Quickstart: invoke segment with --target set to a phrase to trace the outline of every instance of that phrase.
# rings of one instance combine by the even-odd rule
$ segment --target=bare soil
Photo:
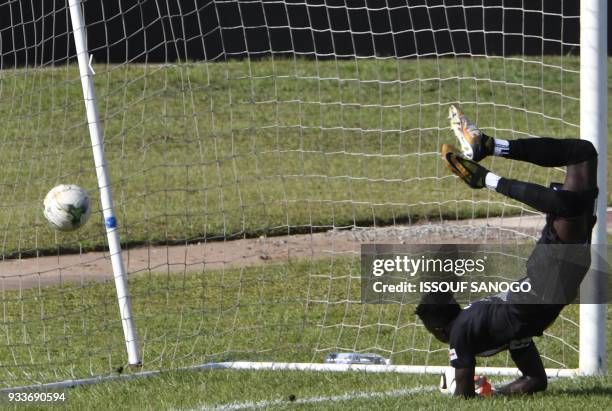
[[[149,272],[161,272],[178,273],[250,266],[305,258],[316,259],[340,255],[358,254],[362,243],[400,243],[405,244],[428,243],[465,243],[510,242],[521,238],[527,240],[535,238],[544,224],[544,216],[537,215],[522,217],[477,219],[446,223],[422,224],[376,228],[357,228],[350,230],[333,230],[322,233],[209,242],[178,246],[152,246],[132,248],[122,252],[129,276]],[[112,269],[108,252],[91,252],[85,253],[0,261],[0,290],[13,290],[48,286],[63,283],[81,283],[112,280]],[[612,221],[612,208],[608,212],[608,221]]]

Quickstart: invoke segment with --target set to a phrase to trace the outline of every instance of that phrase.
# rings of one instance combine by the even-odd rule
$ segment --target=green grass
[[[441,143],[454,141],[447,127],[446,112],[449,103],[459,101],[484,131],[511,139],[533,135],[572,137],[578,136],[579,93],[578,60],[572,57],[537,59],[455,59],[320,61],[283,59],[171,65],[97,65],[95,78],[113,190],[124,243],[151,243],[182,242],[200,238],[226,238],[355,225],[389,224],[398,221],[496,215],[522,212],[523,208],[487,191],[470,191],[447,173],[435,154]],[[0,175],[0,253],[4,256],[55,252],[59,249],[92,249],[104,247],[103,223],[98,208],[97,186],[76,66],[0,72],[0,149],[3,154],[3,171]],[[76,234],[57,235],[44,222],[40,205],[48,189],[61,182],[79,183],[92,193],[96,207],[91,223]],[[563,173],[491,158],[484,163],[502,175],[545,184],[563,179]]]
[[[446,173],[436,155],[440,143],[453,141],[445,121],[447,105],[458,100],[485,131],[513,139],[529,135],[578,136],[578,93],[577,58],[546,57],[544,62],[494,59],[359,60],[355,61],[265,60],[154,66],[96,66],[96,85],[106,137],[106,149],[124,244],[183,242],[204,238],[219,239],[338,227],[522,213],[524,209],[487,191],[470,191]],[[399,364],[446,364],[446,350],[416,323],[412,307],[360,305],[358,260],[337,258],[173,275],[153,272],[130,278],[130,288],[146,369],[170,370],[159,377],[70,389],[70,408],[105,408],[112,397],[114,407],[157,409],[238,402],[340,394],[357,391],[381,391],[436,383],[432,376],[242,372],[227,371],[176,373],[171,369],[212,361],[234,360],[321,361],[329,351],[377,351]],[[0,72],[0,150],[4,156],[0,179],[0,253],[3,257],[106,247],[96,191],[95,174],[76,66],[57,68]],[[0,381],[7,386],[110,374],[127,364],[113,283],[106,282],[1,292]],[[461,402],[432,395],[311,405],[302,408],[402,408],[406,403],[417,408],[477,408],[586,407],[609,408],[610,378],[555,382],[549,393],[526,399]],[[74,234],[57,234],[42,221],[41,202],[48,189],[61,182],[79,183],[92,193],[96,207],[91,223]],[[577,367],[577,307],[571,305],[538,344],[548,367]],[[563,180],[563,173],[489,158],[485,164],[505,176],[542,183]],[[480,365],[511,366],[508,354],[500,354]]]
[[[392,359],[395,364],[447,364],[446,347],[434,340],[416,321],[412,306],[360,304],[359,260],[339,257],[332,260],[300,261],[239,269],[210,271],[180,275],[149,274],[131,277],[130,288],[137,329],[140,335],[144,369],[173,369],[207,362],[235,360],[305,362],[322,362],[327,352],[343,351],[377,352]],[[120,367],[127,370],[125,348],[117,312],[114,283],[68,284],[38,289],[4,292],[1,300],[4,318],[0,327],[3,343],[0,347],[0,380],[11,386],[115,373]],[[547,332],[549,336],[537,340],[547,368],[577,367],[578,330],[574,323],[578,318],[578,306],[569,306]],[[506,353],[479,361],[484,366],[511,366],[512,362]]]
[[[375,408],[384,410],[407,409],[509,410],[524,409],[561,409],[565,410],[608,409],[612,406],[612,377],[581,378],[550,381],[548,391],[531,396],[465,400],[443,396],[431,388],[437,386],[440,377],[431,375],[383,374],[370,374],[358,372],[339,373],[216,370],[192,372],[168,372],[159,376],[128,381],[117,381],[61,390],[69,397],[64,407],[71,410],[97,410],[108,409],[109,405],[118,410],[189,409],[234,404],[273,402],[264,409],[282,410],[286,409],[323,410],[351,409],[368,410]],[[327,397],[352,396],[361,393],[386,393],[411,389],[425,391],[377,398],[362,398],[313,402],[314,398]],[[491,378],[491,383],[500,385],[509,379]],[[37,408],[49,409],[48,405]]]
[[[207,406],[264,401],[279,401],[266,409],[314,409],[318,410],[357,409],[444,409],[479,410],[502,409],[506,410],[547,408],[568,410],[591,409],[609,409],[612,404],[612,378],[585,378],[552,381],[547,392],[528,397],[496,398],[465,400],[442,396],[437,390],[394,397],[308,403],[309,399],[319,397],[331,397],[364,392],[379,393],[415,388],[437,386],[440,377],[392,374],[339,373],[247,371],[219,371],[168,373],[158,377],[126,382],[115,382],[67,390],[69,400],[67,404],[69,409],[104,409],[112,397],[114,409],[186,409]],[[493,378],[492,383],[500,382],[500,378]],[[307,402],[300,405],[299,401]]]

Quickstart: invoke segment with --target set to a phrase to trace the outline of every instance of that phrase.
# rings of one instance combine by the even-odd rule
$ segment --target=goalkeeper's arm
[[[540,355],[533,341],[528,347],[510,351],[511,356],[523,376],[508,384],[496,390],[496,394],[508,395],[511,394],[531,394],[537,392],[546,390],[547,386],[547,376]]]
[[[474,367],[470,367],[466,368],[455,368],[455,376],[456,388],[454,394],[458,396],[462,396],[466,398],[475,397],[474,379],[475,371]]]
[[[516,394],[530,394],[546,390],[547,386],[547,377],[544,366],[536,346],[532,341],[527,346],[516,349],[510,350],[511,357],[523,375],[514,381],[496,390],[495,394],[507,395]],[[455,389],[454,394],[468,398],[476,395],[475,391],[474,380],[475,371],[473,367],[455,368]]]

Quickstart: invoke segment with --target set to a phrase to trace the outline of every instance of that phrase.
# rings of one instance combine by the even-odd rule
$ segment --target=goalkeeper
[[[596,182],[597,152],[589,141],[574,139],[532,138],[508,141],[484,135],[465,115],[459,107],[452,105],[449,110],[451,127],[461,144],[461,151],[446,143],[442,147],[442,158],[448,168],[473,189],[488,188],[546,213],[546,223],[534,250],[526,264],[527,276],[521,280],[530,282],[534,291],[528,297],[521,293],[504,293],[479,300],[462,310],[451,295],[426,295],[415,311],[427,329],[439,340],[449,344],[450,365],[455,369],[455,394],[467,397],[475,396],[474,379],[475,356],[494,354],[506,348],[523,376],[496,391],[502,394],[532,393],[545,390],[547,386],[547,376],[538,351],[531,337],[541,335],[556,319],[565,305],[573,301],[577,295],[579,286],[590,265],[590,249],[591,233],[596,220],[593,214],[598,191]],[[564,184],[552,184],[548,187],[501,177],[489,171],[477,162],[491,155],[522,161],[545,167],[568,166]]]

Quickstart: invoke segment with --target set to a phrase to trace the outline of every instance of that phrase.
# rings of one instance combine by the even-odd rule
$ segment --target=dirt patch
[[[350,230],[333,230],[323,233],[225,241],[206,242],[181,246],[159,247],[141,247],[124,250],[124,261],[130,275],[152,272],[181,273],[259,265],[304,258],[315,259],[359,253],[361,243],[401,243],[405,244],[428,243],[477,243],[506,242],[535,239],[544,224],[544,216],[537,215],[525,217],[497,218],[466,220],[443,223],[375,228],[357,228]],[[91,252],[87,253],[0,261],[0,280],[2,290],[12,290],[46,286],[64,283],[80,283],[113,280],[109,254],[105,252]],[[607,217],[612,218],[610,210]]]

